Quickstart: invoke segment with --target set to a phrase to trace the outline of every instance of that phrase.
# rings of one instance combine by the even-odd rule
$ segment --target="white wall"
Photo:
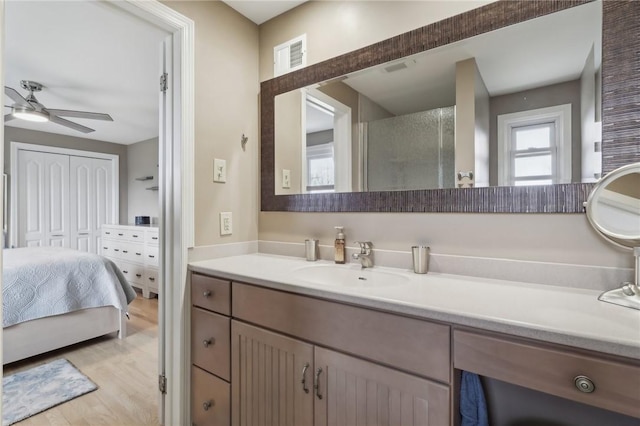
[[[306,213],[260,212],[259,238],[265,240],[301,242],[308,237],[320,238],[322,244],[331,244],[333,240],[333,226],[346,225],[347,245],[352,245],[355,240],[371,240],[379,249],[407,248],[417,242],[430,242],[433,253],[441,253],[595,265],[632,267],[632,256],[609,245],[592,231],[584,214],[433,214]],[[309,65],[315,63],[485,4],[487,2],[461,2],[441,1],[419,2],[313,2],[307,3],[260,26],[260,80],[271,78],[273,72],[272,59],[274,46],[301,33],[307,32]],[[331,22],[331,30],[327,31],[327,22]]]
[[[135,216],[151,216],[152,223],[156,223],[159,215],[159,192],[156,190],[150,190],[146,188],[158,186],[159,158],[159,142],[158,138],[154,138],[129,145],[127,146],[128,170],[128,214],[126,218],[121,218],[121,224],[135,224]],[[137,179],[152,176],[152,179],[142,181]]]

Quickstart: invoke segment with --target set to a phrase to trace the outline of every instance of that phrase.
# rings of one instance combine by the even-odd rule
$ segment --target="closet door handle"
[[[318,368],[315,375],[314,380],[314,387],[316,395],[320,400],[324,398],[323,397],[321,393],[320,394],[319,379],[320,375],[323,371],[322,368]]]
[[[306,372],[310,365],[308,364],[310,363],[305,363],[303,368],[302,371],[302,379],[301,381],[303,390],[305,393],[309,393],[309,390],[306,385]]]

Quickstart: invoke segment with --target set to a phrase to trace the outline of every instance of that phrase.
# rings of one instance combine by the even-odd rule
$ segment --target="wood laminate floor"
[[[58,350],[36,357],[10,364],[4,367],[4,375],[15,373],[59,358],[66,358],[100,387],[95,391],[67,402],[17,423],[18,426],[70,425],[159,425],[157,379],[158,375],[157,354],[158,350],[157,325],[158,299],[145,299],[140,294],[129,306],[128,337],[122,340],[112,336],[106,336]]]

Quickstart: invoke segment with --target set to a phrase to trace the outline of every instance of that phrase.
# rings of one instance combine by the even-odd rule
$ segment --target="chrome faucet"
[[[356,241],[356,244],[359,244],[360,248],[360,253],[353,253],[352,258],[360,261],[362,268],[369,268],[373,267],[372,252],[372,243],[368,241],[362,242]]]

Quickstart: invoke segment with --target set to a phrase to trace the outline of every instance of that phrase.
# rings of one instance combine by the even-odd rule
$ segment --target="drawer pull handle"
[[[209,346],[214,344],[215,343],[215,339],[214,338],[211,338],[203,340],[203,344],[205,348],[209,347]]]
[[[306,381],[306,372],[310,365],[308,364],[310,363],[305,363],[303,368],[302,371],[302,379],[301,381],[303,390],[305,393],[309,393],[309,389],[307,388]]]
[[[582,392],[585,393],[591,393],[595,391],[595,385],[591,379],[586,376],[581,375],[574,378],[574,383],[577,389]]]
[[[126,274],[130,273],[126,270],[121,271],[125,274]]]
[[[107,250],[109,248],[107,247],[103,247],[104,250]]]
[[[314,388],[316,395],[320,400],[324,398],[320,392],[319,380],[319,377],[322,372],[322,368],[318,368],[315,375],[314,382]]]
[[[128,251],[127,250],[123,250],[123,253],[128,253]]]
[[[211,400],[210,400],[203,403],[203,407],[204,411],[208,411],[214,404],[215,403]]]
[[[118,236],[122,236],[125,234],[121,233],[118,233]]]
[[[112,232],[105,231],[106,236],[107,235],[110,235],[111,233]]]
[[[155,256],[153,255],[149,255],[150,258],[155,258]]]
[[[155,282],[155,278],[153,277],[149,277],[148,279],[153,282],[154,280]]]
[[[210,297],[212,294],[213,293],[209,290],[205,290],[203,293],[203,296],[206,298]]]
[[[140,278],[141,276],[142,278],[142,274],[136,274],[136,277]]]
[[[152,237],[152,240],[158,240],[158,237]]]
[[[134,253],[139,256],[142,254],[138,252]]]
[[[138,238],[138,235],[133,235],[133,238]]]
[[[114,251],[118,252],[119,251],[121,250],[119,249],[114,249]]]

